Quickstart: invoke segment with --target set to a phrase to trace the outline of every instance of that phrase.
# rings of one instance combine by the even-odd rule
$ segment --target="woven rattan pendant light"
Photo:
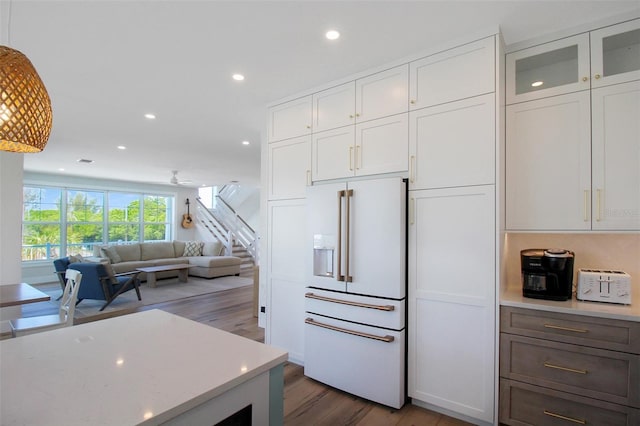
[[[5,46],[0,46],[0,150],[27,153],[39,152],[43,150],[48,140],[51,131],[52,121],[52,111],[50,99],[45,87],[35,69],[27,57],[20,52]]]

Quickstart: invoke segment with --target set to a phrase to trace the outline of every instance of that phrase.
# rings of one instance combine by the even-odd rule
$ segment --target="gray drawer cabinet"
[[[640,323],[578,315],[554,313],[532,309],[501,307],[500,358],[500,423],[510,425],[557,425],[584,424],[607,425],[640,425]]]

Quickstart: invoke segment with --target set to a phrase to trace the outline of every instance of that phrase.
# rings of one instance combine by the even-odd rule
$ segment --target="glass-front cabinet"
[[[506,56],[506,67],[507,103],[510,104],[542,98],[640,79],[640,18],[630,21],[581,34],[510,53]]]

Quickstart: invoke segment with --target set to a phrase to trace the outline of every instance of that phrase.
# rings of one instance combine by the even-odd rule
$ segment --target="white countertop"
[[[640,322],[640,294],[634,294],[633,300],[631,305],[623,305],[598,302],[580,301],[577,300],[574,293],[571,300],[563,301],[554,301],[522,297],[522,287],[511,287],[501,293],[500,301],[500,305],[541,310],[551,312],[555,312],[616,319],[631,321]]]
[[[159,424],[279,365],[287,360],[287,352],[159,310],[151,310],[62,329],[0,341],[0,424],[5,425],[110,425]]]

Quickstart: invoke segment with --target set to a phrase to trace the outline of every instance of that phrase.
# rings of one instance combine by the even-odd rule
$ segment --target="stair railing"
[[[203,204],[198,196],[196,200],[198,211],[197,220],[203,226],[217,239],[225,246],[225,255],[232,255],[233,237],[231,231],[222,224],[215,216],[210,209]]]

